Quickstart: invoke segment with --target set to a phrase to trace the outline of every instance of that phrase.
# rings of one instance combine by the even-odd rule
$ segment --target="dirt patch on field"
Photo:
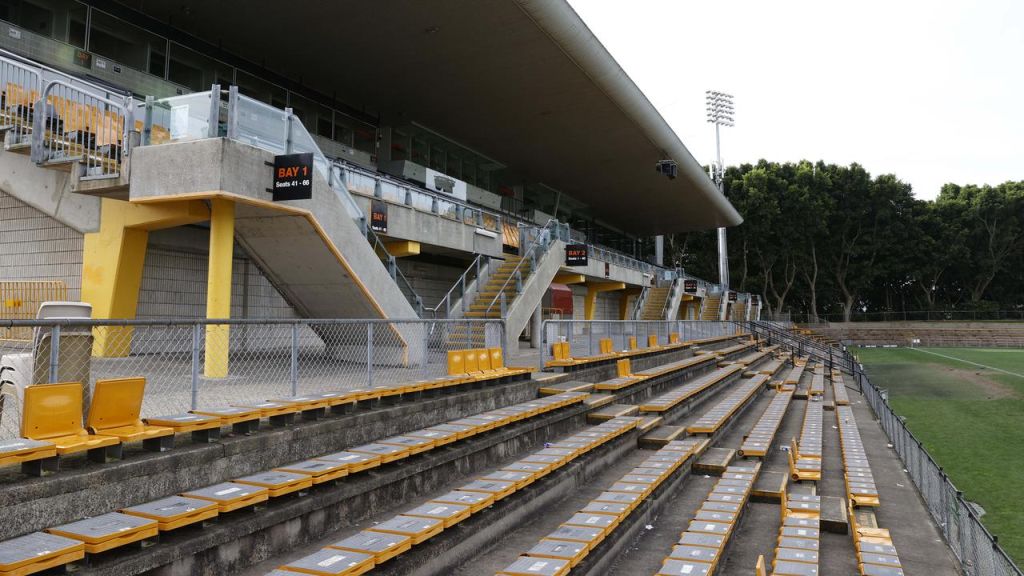
[[[963,380],[972,384],[977,387],[987,399],[1012,399],[1020,396],[1014,388],[1010,386],[992,379],[987,376],[996,374],[994,372],[981,369],[968,370],[949,367],[943,367],[940,369],[953,377]]]

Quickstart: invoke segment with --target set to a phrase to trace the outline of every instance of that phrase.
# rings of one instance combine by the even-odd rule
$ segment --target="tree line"
[[[935,200],[915,199],[910,185],[889,174],[873,176],[858,164],[843,166],[818,162],[779,163],[764,161],[727,168],[724,179],[725,194],[743,216],[744,223],[728,230],[731,289],[761,295],[767,313],[792,313],[816,321],[822,314],[841,314],[848,321],[853,313],[931,310],[1021,310],[1024,306],[1024,181],[988,186],[945,184]],[[717,282],[717,242],[714,230],[681,234],[668,238],[670,253],[691,274]]]

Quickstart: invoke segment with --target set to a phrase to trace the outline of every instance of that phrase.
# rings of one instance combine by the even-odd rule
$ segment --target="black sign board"
[[[73,59],[74,63],[82,67],[87,68],[92,68],[92,54],[83,50],[76,49],[74,53]]]
[[[386,234],[388,229],[388,217],[387,204],[380,200],[371,200],[371,215],[370,226],[372,231],[379,233]]]
[[[751,306],[757,307],[760,303],[758,295],[754,294],[753,293],[750,297],[750,300]]]
[[[693,294],[698,292],[698,285],[696,280],[684,280],[683,287],[685,293],[689,293]]]
[[[278,201],[311,199],[312,195],[313,165],[313,153],[300,153],[275,156],[273,168],[273,201]]]
[[[728,301],[731,302],[736,302],[738,299],[738,293],[731,290],[728,294]]]
[[[588,249],[587,245],[579,244],[572,244],[570,245],[566,245],[566,257],[565,262],[566,266],[588,266]]]

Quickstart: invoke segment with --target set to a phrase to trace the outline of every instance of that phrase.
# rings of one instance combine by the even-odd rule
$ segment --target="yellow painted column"
[[[630,296],[637,296],[642,293],[642,288],[638,287],[634,287],[624,291],[620,300],[619,305],[620,320],[629,320],[630,309],[628,305]]]
[[[135,319],[148,237],[148,230],[125,228],[122,219],[103,217],[99,232],[84,234],[81,300],[92,304],[93,319]],[[124,357],[130,355],[132,327],[110,327],[94,328],[93,355],[101,357]]]
[[[210,214],[202,202],[194,201],[170,202],[149,206],[104,197],[101,202],[99,231],[84,234],[81,294],[82,301],[92,304],[93,319],[135,319],[149,232],[207,220]],[[122,357],[130,354],[132,327],[100,327],[93,330],[93,355],[101,357]]]
[[[621,282],[606,282],[602,283],[587,283],[587,293],[585,297],[584,304],[585,320],[593,320],[596,309],[596,302],[597,294],[601,292],[620,290],[625,290],[625,283]]]
[[[234,224],[234,201],[214,198],[211,202],[207,294],[207,319],[221,319],[230,318],[231,306],[232,271]],[[207,325],[206,330],[204,375],[209,378],[222,378],[228,376],[230,327],[226,325]]]

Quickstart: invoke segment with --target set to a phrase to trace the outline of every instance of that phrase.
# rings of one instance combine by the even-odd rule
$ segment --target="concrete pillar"
[[[654,237],[655,243],[655,264],[658,266],[664,266],[664,235],[659,235]]]
[[[211,203],[207,295],[207,319],[229,318],[231,310],[232,269],[234,224],[234,204],[231,200],[213,199]],[[222,378],[228,375],[229,339],[229,325],[207,325],[206,330],[204,375],[209,378]]]
[[[533,314],[532,320],[531,337],[530,344],[532,349],[539,349],[541,342],[541,333],[543,320],[542,309],[542,304],[538,304]]]

